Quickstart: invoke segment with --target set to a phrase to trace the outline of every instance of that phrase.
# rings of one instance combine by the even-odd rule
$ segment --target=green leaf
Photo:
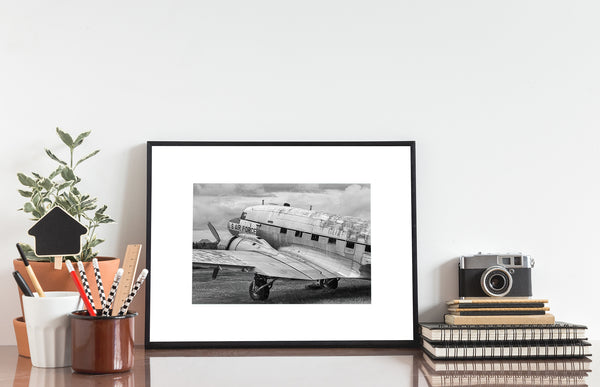
[[[93,199],[89,200],[85,200],[81,201],[80,206],[82,212],[92,210],[94,210],[96,207],[95,203],[97,199]]]
[[[40,205],[39,204],[41,200],[41,195],[39,193],[35,193],[32,197],[31,201],[36,207]]]
[[[33,193],[29,191],[19,190],[18,191],[21,195],[21,196],[26,197],[30,197],[34,194]]]
[[[18,180],[25,186],[34,187],[36,186],[36,181],[22,173],[17,173]]]
[[[34,205],[32,203],[28,202],[24,205],[23,209],[26,213],[30,213],[34,211],[35,209]]]
[[[59,185],[58,184],[57,191],[60,191],[68,187],[73,183],[71,182],[67,182],[63,183]]]
[[[76,180],[75,174],[74,173],[72,169],[67,167],[64,167],[61,172],[61,176],[67,181],[72,181]]]
[[[73,147],[76,147],[82,144],[83,140],[88,136],[90,135],[91,131],[86,131],[88,132],[81,133],[81,134],[77,136],[76,140],[74,142]]]
[[[62,169],[62,168],[60,165],[56,170],[51,173],[48,178],[51,180],[53,179],[61,173]]]
[[[61,130],[60,130],[57,126],[56,131],[58,135],[61,139],[68,147],[72,149],[74,147],[73,144],[73,140],[71,136],[67,133]]]
[[[107,205],[104,205],[96,211],[96,215],[100,215],[104,213],[107,208]]]
[[[112,219],[108,217],[106,217],[106,218],[99,221],[99,223],[104,224],[112,223],[116,222]]]
[[[56,204],[65,210],[71,206],[64,196],[65,195],[64,193],[60,195],[62,196],[57,197],[56,200]]]
[[[100,152],[100,150],[95,150],[95,151],[89,154],[83,158],[78,161],[75,165],[75,167],[76,167],[81,163],[86,160],[94,156]]]
[[[37,219],[41,218],[43,216],[42,213],[38,212],[37,210],[33,210],[32,213],[33,216]]]
[[[52,181],[46,178],[43,178],[40,184],[40,185],[48,191],[50,191],[50,190],[54,185]]]
[[[106,240],[102,239],[95,239],[91,241],[90,240],[90,244],[89,242],[90,247],[95,247],[100,244],[104,242]]]
[[[45,149],[46,154],[53,160],[61,164],[66,166],[67,164],[66,162],[62,160],[52,153],[49,149]]]
[[[32,175],[38,179],[43,179],[43,177],[37,173],[33,172],[32,171]]]
[[[22,246],[21,247],[26,254],[27,256],[27,253],[33,253],[33,247],[32,249],[31,245],[23,243],[18,243]]]
[[[80,203],[79,202],[78,198],[74,195],[70,193],[69,192],[66,196],[67,201],[68,201],[71,206],[76,206]]]

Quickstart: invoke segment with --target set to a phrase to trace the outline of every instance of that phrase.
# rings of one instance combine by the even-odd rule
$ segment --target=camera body
[[[512,297],[527,297],[532,296],[531,271],[535,261],[529,256],[520,254],[506,254],[502,255],[492,254],[480,254],[460,257],[459,262],[459,297],[501,297],[505,296]]]

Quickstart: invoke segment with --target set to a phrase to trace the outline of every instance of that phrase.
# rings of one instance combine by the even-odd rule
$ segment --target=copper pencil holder
[[[92,317],[85,309],[69,314],[72,337],[72,367],[75,372],[97,374],[123,372],[131,369],[134,362],[134,318],[139,313],[129,312],[123,316]]]

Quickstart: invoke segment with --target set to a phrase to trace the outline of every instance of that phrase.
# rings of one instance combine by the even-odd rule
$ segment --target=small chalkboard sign
[[[81,252],[81,236],[87,233],[88,229],[60,207],[56,206],[41,218],[36,223],[33,227],[29,229],[28,234],[35,237],[35,247],[34,251],[37,256],[55,256],[76,255]]]

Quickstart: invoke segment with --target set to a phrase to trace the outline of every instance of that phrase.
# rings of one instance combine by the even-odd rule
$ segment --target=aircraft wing
[[[371,279],[370,268],[365,271],[363,266],[351,259],[345,257],[334,252],[327,252],[306,246],[298,245],[290,245],[279,249],[278,252],[287,256],[302,260],[304,262],[318,267],[327,272],[331,273],[330,278],[354,278]]]
[[[282,252],[276,250],[262,251],[217,250],[194,249],[193,252],[192,262],[195,267],[225,267],[245,269],[249,271],[269,277],[306,280],[316,280],[339,277],[339,273],[330,271],[311,260],[304,259],[302,255]]]

